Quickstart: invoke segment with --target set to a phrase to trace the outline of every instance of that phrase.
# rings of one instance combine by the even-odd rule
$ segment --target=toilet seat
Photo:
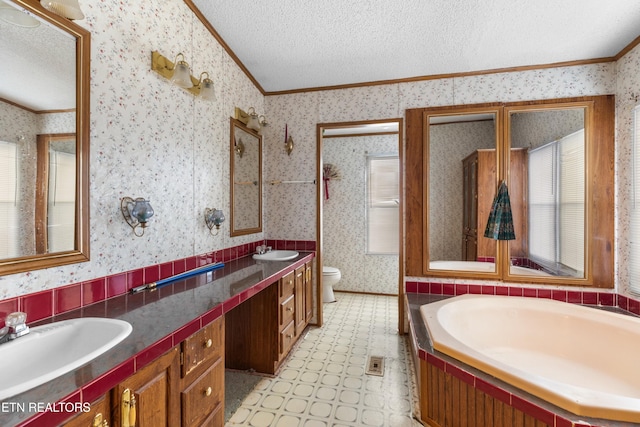
[[[336,268],[327,266],[323,266],[323,276],[327,276],[340,274],[340,271]]]

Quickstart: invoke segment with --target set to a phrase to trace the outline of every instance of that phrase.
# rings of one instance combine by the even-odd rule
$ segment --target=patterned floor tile
[[[229,420],[225,426],[332,427],[377,426],[402,427],[413,427],[421,425],[412,415],[415,404],[413,370],[407,338],[397,334],[398,305],[397,297],[342,293],[337,293],[337,302],[324,305],[324,324],[322,328],[310,327],[275,378],[266,377],[260,381]],[[384,360],[384,375],[380,377],[365,374],[369,356],[382,356]]]

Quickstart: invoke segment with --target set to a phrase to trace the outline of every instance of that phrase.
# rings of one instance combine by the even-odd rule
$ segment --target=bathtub
[[[429,265],[430,269],[439,270],[477,271],[484,272],[495,272],[495,263],[491,262],[469,261],[431,261]],[[551,275],[543,271],[528,268],[520,266],[511,265],[510,268],[510,274],[519,275],[542,276],[549,276]]]
[[[580,416],[635,422],[640,421],[640,318],[547,299],[485,295],[464,295],[421,306],[420,311],[430,336],[434,349],[498,378],[505,382]]]

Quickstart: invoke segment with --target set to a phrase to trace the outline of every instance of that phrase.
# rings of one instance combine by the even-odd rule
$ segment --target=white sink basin
[[[132,327],[128,322],[116,319],[98,318],[77,318],[30,328],[29,334],[0,345],[0,400],[13,396],[51,380],[73,370],[90,361],[119,343],[131,333]]]
[[[252,259],[267,261],[284,261],[291,260],[298,257],[299,253],[297,251],[289,250],[274,250],[261,254],[254,254]]]

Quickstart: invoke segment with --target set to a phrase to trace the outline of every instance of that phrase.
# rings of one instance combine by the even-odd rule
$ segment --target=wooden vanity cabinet
[[[308,284],[306,278],[310,277],[305,264],[294,271],[290,272],[277,281],[225,314],[225,363],[227,368],[242,370],[252,369],[261,373],[275,374],[308,323],[308,311],[313,309],[306,304],[311,296],[307,290]]]
[[[179,366],[180,354],[179,347],[176,346],[160,357],[116,386],[111,392],[111,404],[112,426],[125,427],[131,425],[138,427],[174,427],[180,425],[179,378],[180,364]]]
[[[63,427],[113,427],[114,424],[111,421],[109,401],[109,394],[104,396],[91,403],[90,410],[87,412],[81,412],[73,418],[61,426]]]
[[[181,408],[181,427],[196,427],[210,426],[222,427],[224,423],[224,321],[224,317],[220,317],[185,340],[181,343],[182,353],[180,398]]]
[[[65,427],[196,427],[224,427],[224,317],[220,317],[194,334],[142,369],[116,386],[104,397],[91,404],[91,412],[79,414],[62,426]]]

